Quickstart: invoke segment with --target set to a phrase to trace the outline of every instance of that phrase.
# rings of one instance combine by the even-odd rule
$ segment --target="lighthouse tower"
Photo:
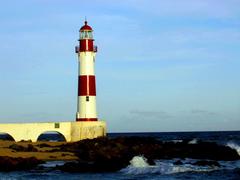
[[[92,33],[93,31],[91,27],[87,24],[87,21],[85,21],[85,25],[80,28],[80,33],[79,46],[76,47],[75,50],[78,55],[79,70],[78,71],[78,97],[77,108],[76,121],[97,121],[96,102],[96,84],[94,68],[95,64],[95,56],[97,51],[97,47],[95,46],[94,45],[94,41]]]

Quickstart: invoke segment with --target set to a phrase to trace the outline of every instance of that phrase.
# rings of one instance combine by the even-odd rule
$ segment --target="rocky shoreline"
[[[47,143],[42,143],[34,145],[30,144],[24,147],[20,147],[17,145],[11,145],[12,150],[17,151],[22,151],[30,153],[36,152],[40,149],[47,146],[49,151],[52,155],[63,152],[66,153],[75,154],[75,162],[66,162],[64,165],[55,167],[55,169],[68,172],[112,172],[120,170],[129,165],[129,161],[135,156],[144,156],[150,165],[155,165],[155,160],[168,159],[179,159],[175,164],[181,164],[181,160],[188,158],[194,159],[198,159],[195,165],[202,166],[220,166],[218,161],[229,161],[240,160],[240,156],[238,155],[237,151],[229,147],[210,142],[202,142],[192,143],[187,140],[180,142],[164,142],[148,137],[125,137],[109,138],[106,137],[102,138],[98,138],[90,140],[89,139],[71,143],[65,143],[55,144],[54,146]],[[10,157],[6,160],[7,157],[0,157],[0,166],[3,167],[4,162],[7,162],[8,166],[0,169],[0,171],[25,170],[36,168],[40,164],[44,162],[36,157],[37,158],[16,158]]]
[[[62,147],[63,150],[74,152],[78,158],[78,162],[67,163],[63,166],[59,167],[60,170],[71,172],[102,172],[117,171],[129,165],[129,161],[135,156],[144,156],[147,160],[150,165],[155,165],[154,160],[167,159],[172,159],[176,158],[183,159],[188,158],[197,159],[201,160],[195,165],[218,165],[217,161],[228,161],[239,160],[240,158],[236,150],[232,149],[229,147],[221,145],[211,142],[199,142],[195,144],[189,143],[191,141],[175,142],[165,142],[159,141],[153,138],[143,137],[121,137],[112,139],[106,138],[100,138],[92,140],[84,140],[79,142],[73,143],[67,145]]]

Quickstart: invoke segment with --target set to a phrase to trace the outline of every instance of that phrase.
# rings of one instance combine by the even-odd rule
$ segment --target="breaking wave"
[[[228,142],[227,145],[229,147],[236,150],[238,153],[240,157],[240,146],[239,145],[232,142]]]
[[[210,166],[200,166],[192,165],[191,163],[195,162],[196,160],[189,159],[185,160],[183,160],[183,164],[181,165],[176,165],[173,163],[177,160],[164,160],[160,161],[160,160],[155,161],[156,165],[152,166],[147,163],[147,159],[145,157],[141,156],[136,156],[130,161],[130,165],[120,171],[121,172],[127,174],[135,175],[142,174],[170,174],[186,172],[206,172],[216,170],[220,169],[218,168],[220,167]]]
[[[134,156],[132,160],[131,159],[130,163],[133,167],[140,168],[149,167],[149,163],[148,165],[147,160],[144,156]]]
[[[198,140],[196,139],[192,139],[192,140],[187,143],[190,144],[197,144],[198,142]]]
[[[143,156],[134,156],[130,162],[130,165],[120,171],[126,174],[135,174],[133,175],[141,174],[152,173],[156,173],[156,166],[151,166],[147,163],[147,159]]]

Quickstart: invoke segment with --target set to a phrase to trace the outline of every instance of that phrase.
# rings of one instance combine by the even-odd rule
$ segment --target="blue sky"
[[[0,11],[0,81],[1,85],[0,104],[0,122],[71,121],[75,119],[77,98],[77,57],[74,51],[74,47],[77,43],[79,29],[83,24],[85,16],[94,30],[95,42],[99,50],[96,61],[97,91],[97,105],[99,118],[107,121],[109,132],[166,131],[232,130],[240,130],[240,14],[240,0],[167,0],[130,0],[126,1],[114,0],[94,0],[90,1],[56,0],[11,1],[1,2]]]

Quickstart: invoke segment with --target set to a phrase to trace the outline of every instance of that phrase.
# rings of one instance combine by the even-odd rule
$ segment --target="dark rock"
[[[60,149],[56,148],[48,150],[44,151],[46,152],[62,152]]]
[[[37,152],[38,151],[37,148],[36,149],[33,145],[29,144],[28,145],[26,149],[26,152]]]
[[[39,148],[48,147],[53,147],[51,145],[44,143],[42,143],[35,146],[38,146]]]
[[[13,144],[9,146],[9,148],[14,150],[18,152],[37,152],[38,151],[37,148],[36,149],[33,145],[29,144],[28,143],[27,147],[15,144]]]
[[[56,158],[56,156],[49,156],[49,158]]]
[[[31,140],[22,140],[18,142],[26,142],[31,143],[33,141]]]
[[[161,153],[162,153],[162,158],[168,159],[175,158],[186,158],[201,159],[220,160],[228,160],[226,161],[236,160],[240,159],[238,153],[234,150],[228,147],[214,143],[210,142],[201,142],[197,144],[188,144],[176,143],[178,144],[165,143]]]
[[[176,165],[183,165],[182,161],[180,160],[175,161],[173,164]]]
[[[156,165],[156,164],[154,160],[155,159],[152,159],[148,158],[147,161],[148,164],[154,166],[152,165]]]
[[[9,148],[14,150],[17,151],[24,151],[25,149],[25,147],[20,145],[14,144],[13,144],[9,146]]]
[[[34,168],[38,165],[45,162],[39,160],[34,157],[28,158],[15,158],[4,156],[0,156],[0,171],[12,171],[29,170]]]
[[[221,165],[216,161],[203,160],[199,160],[201,161],[198,161],[194,163],[192,163],[193,165],[202,166],[213,166],[220,167]]]

